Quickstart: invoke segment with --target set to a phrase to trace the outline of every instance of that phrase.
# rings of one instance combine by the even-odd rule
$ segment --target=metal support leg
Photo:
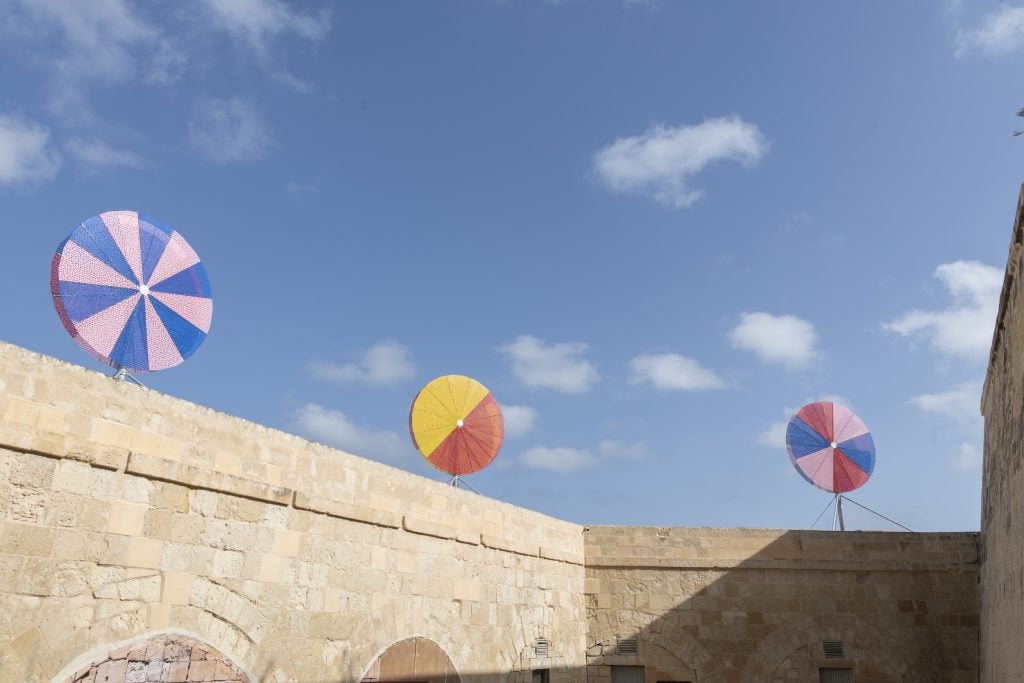
[[[141,387],[145,388],[145,386],[136,378],[128,372],[125,366],[119,365],[112,377],[116,381],[130,381]]]

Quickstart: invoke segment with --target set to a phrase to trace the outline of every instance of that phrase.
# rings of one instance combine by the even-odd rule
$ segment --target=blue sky
[[[469,479],[484,494],[577,522],[806,528],[830,499],[796,475],[783,448],[784,424],[811,399],[834,398],[856,410],[872,430],[878,452],[875,474],[852,498],[916,529],[975,529],[979,526],[981,423],[977,405],[1021,176],[1022,141],[1011,137],[1024,96],[1017,87],[1024,50],[1024,7],[989,2],[737,3],[472,1],[425,3],[285,3],[278,0],[192,0],[185,2],[1,0],[0,10],[0,288],[5,294],[0,339],[102,371],[65,333],[49,299],[48,276],[53,251],[76,224],[105,210],[130,209],[153,214],[185,235],[207,265],[215,300],[213,327],[203,347],[183,365],[142,379],[156,389],[440,480],[415,451],[407,432],[408,408],[419,387],[440,374],[469,374],[489,387],[505,410],[509,434],[494,465]],[[893,527],[847,505],[850,527]]]

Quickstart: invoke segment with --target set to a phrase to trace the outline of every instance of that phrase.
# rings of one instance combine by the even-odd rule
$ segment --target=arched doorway
[[[129,681],[142,681],[158,683],[180,683],[188,681],[214,681],[226,683],[252,683],[248,677],[229,659],[212,647],[187,636],[171,634],[161,634],[138,640],[111,652],[103,659],[80,669],[63,683],[125,683]]]
[[[365,674],[362,683],[460,683],[460,679],[451,660],[441,647],[429,639],[421,637],[412,637],[394,643],[376,658]]]

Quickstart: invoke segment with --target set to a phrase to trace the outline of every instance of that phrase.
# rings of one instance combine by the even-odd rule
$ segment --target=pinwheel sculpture
[[[871,476],[875,463],[875,449],[873,440],[865,423],[847,407],[828,401],[819,401],[804,406],[793,417],[787,426],[786,444],[790,459],[800,475],[812,485],[835,495],[836,515],[840,528],[845,529],[842,511],[843,494],[863,486]]]
[[[131,378],[130,372],[152,372],[176,366],[195,353],[204,340],[211,326],[213,306],[208,278],[198,255],[180,234],[152,217],[132,211],[110,211],[89,219],[77,226],[59,246],[52,262],[50,283],[55,308],[64,326],[75,341],[94,358],[115,368],[117,379]]]
[[[430,465],[452,476],[451,483],[457,486],[462,476],[479,471],[491,463],[500,450],[504,434],[503,416],[497,402],[485,386],[471,378],[459,375],[447,375],[431,380],[416,396],[411,407],[409,420],[411,436],[416,447]]]

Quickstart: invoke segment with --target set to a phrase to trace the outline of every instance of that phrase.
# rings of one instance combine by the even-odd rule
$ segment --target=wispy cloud
[[[667,207],[682,208],[690,206],[703,195],[705,191],[691,188],[692,178],[712,162],[727,160],[735,161],[747,166],[753,166],[768,152],[768,143],[758,127],[736,116],[707,119],[701,124],[672,126],[656,125],[640,135],[622,138],[597,152],[594,158],[594,167],[598,176],[611,191],[648,196]]]
[[[972,52],[979,51],[991,56],[997,56],[1014,52],[1024,47],[1024,6],[1003,5],[983,17],[975,28],[957,30],[955,56],[962,57]]]
[[[816,349],[817,334],[812,323],[792,315],[774,315],[764,312],[742,313],[738,325],[729,332],[728,339],[734,348],[752,351],[766,363],[779,364],[791,368],[803,368],[821,356]]]
[[[533,430],[538,416],[537,411],[532,408],[527,406],[512,405],[500,406],[504,420],[505,434],[511,437],[518,437],[526,435]]]
[[[252,103],[237,97],[224,99],[210,99],[200,102],[194,109],[188,123],[188,143],[194,151],[216,164],[226,164],[260,159],[265,155],[272,143],[271,137]]]
[[[311,89],[311,85],[292,74],[285,65],[284,54],[281,42],[286,36],[313,42],[321,41],[329,33],[331,26],[331,13],[325,9],[315,14],[303,13],[295,10],[288,4],[279,0],[204,0],[208,13],[215,24],[233,36],[238,43],[248,49],[271,77],[300,92],[306,92]]]
[[[652,456],[643,442],[626,443],[611,439],[603,439],[598,446],[598,453],[602,458],[611,459],[640,460],[648,459]]]
[[[551,447],[537,446],[527,450],[521,454],[520,460],[525,466],[536,469],[543,469],[561,473],[569,473],[586,469],[595,463],[595,458],[589,451],[565,447]]]
[[[960,424],[981,427],[980,401],[982,386],[981,382],[966,382],[955,386],[944,392],[924,394],[912,398],[911,402],[923,411],[951,418]]]
[[[629,381],[633,384],[649,384],[657,389],[666,390],[695,391],[725,388],[725,383],[715,372],[702,366],[696,360],[674,353],[646,354],[635,357],[629,363],[632,375]]]
[[[498,349],[510,360],[513,373],[520,382],[530,387],[546,388],[565,393],[580,394],[587,392],[595,382],[599,381],[599,375],[594,365],[582,358],[589,348],[585,343],[578,342],[549,344],[535,337],[528,335],[523,335]]]
[[[393,431],[368,429],[358,425],[342,412],[328,409],[314,403],[310,403],[303,406],[296,414],[293,425],[298,432],[307,437],[356,455],[379,460],[396,460],[409,453],[408,440]]]
[[[942,418],[952,425],[954,432],[959,434],[964,440],[954,451],[947,462],[952,469],[960,471],[975,470],[981,463],[984,422],[979,407],[983,383],[979,380],[957,384],[946,391],[919,395],[911,399],[911,403],[915,405],[925,413]]]
[[[73,0],[15,0],[5,9],[17,15],[17,28],[9,36],[13,41],[36,43],[44,39],[50,48],[34,52],[39,60],[45,64],[51,80],[51,102],[56,113],[78,120],[91,118],[84,90],[95,85],[115,85],[139,79],[150,82],[166,82],[177,79],[184,65],[184,52],[173,45],[165,33],[140,13],[139,8],[126,0],[97,0],[84,3]]]
[[[983,459],[982,449],[974,443],[965,442],[960,444],[950,459],[949,464],[953,469],[961,471],[970,471],[980,469]]]
[[[938,266],[934,274],[945,286],[953,300],[947,309],[936,311],[913,310],[888,323],[883,323],[883,329],[911,339],[925,341],[942,354],[965,360],[984,361],[989,353],[1003,277],[1002,270],[976,261],[958,261]]]
[[[373,385],[393,385],[412,378],[416,375],[416,368],[411,359],[411,353],[408,348],[393,340],[384,340],[371,347],[365,354],[359,363],[339,364],[315,360],[309,367],[311,374],[318,379],[343,383],[363,383]]]
[[[49,145],[50,135],[48,129],[35,123],[13,116],[0,115],[0,185],[10,185],[40,183],[51,180],[55,177],[62,164],[62,156]]]
[[[90,171],[121,167],[128,168],[142,168],[147,165],[146,160],[139,155],[131,151],[117,148],[98,138],[74,138],[67,143],[67,151],[81,166]]]

